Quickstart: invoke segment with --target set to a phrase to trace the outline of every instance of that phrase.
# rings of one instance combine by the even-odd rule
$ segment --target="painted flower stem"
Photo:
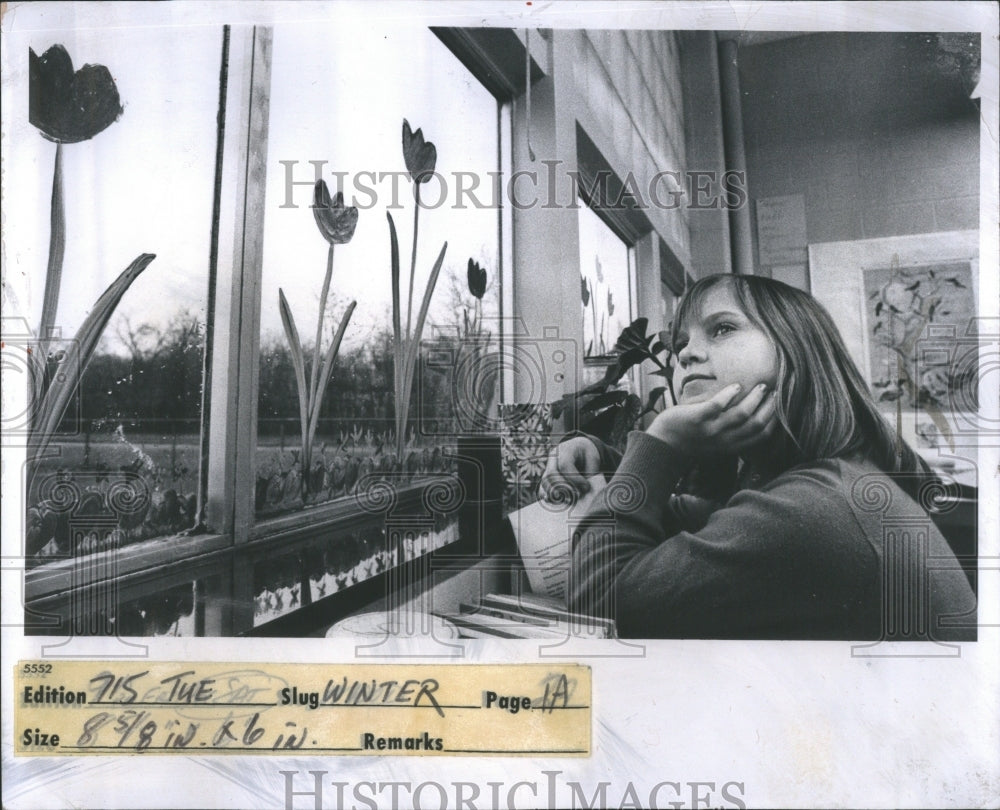
[[[415,284],[415,270],[417,250],[418,231],[420,202],[420,182],[414,184],[414,224],[411,255],[411,264],[409,284],[406,336],[408,341],[411,334],[411,322],[413,291]]]
[[[343,337],[357,303],[353,300],[347,307],[334,338],[323,359],[322,366],[317,366],[322,345],[317,341],[314,351],[313,365],[308,382],[305,373],[304,354],[293,315],[282,290],[279,288],[279,307],[292,358],[298,392],[301,433],[300,449],[301,493],[304,501],[310,494],[310,475],[312,464],[312,453],[323,397],[332,376],[333,364],[338,354]],[[324,288],[328,292],[329,274],[332,269],[332,244],[328,261],[328,274]],[[321,308],[319,319],[319,331],[321,339],[323,309]],[[323,296],[323,308],[327,299]]]
[[[62,169],[62,143],[56,143],[56,150],[52,189],[50,217],[50,238],[48,262],[41,320],[38,333],[39,338],[44,341],[48,339],[54,326],[61,284],[66,238]]]
[[[310,402],[315,401],[319,384],[320,350],[325,313],[332,275],[334,260],[334,249],[335,245],[331,243],[328,248],[328,254],[326,272],[321,291],[319,311],[311,368],[310,381]]]
[[[394,348],[394,384],[397,458],[402,460],[406,442],[406,431],[409,415],[410,397],[421,335],[431,299],[444,258],[447,242],[443,246],[430,274],[416,322],[413,322],[413,300],[418,237],[420,200],[420,184],[427,181],[434,172],[437,156],[435,144],[425,140],[421,129],[413,130],[404,118],[402,129],[402,147],[404,162],[414,186],[414,220],[405,330],[403,330],[401,312],[400,265],[398,238],[391,213],[387,212],[390,234]]]
[[[65,251],[66,237],[62,163],[62,143],[56,143],[50,212],[50,232],[49,251],[41,317],[37,333],[39,350],[33,359],[35,371],[32,375],[32,402],[40,404],[45,393],[47,370],[48,344],[52,337],[57,313]],[[33,423],[37,426],[38,408],[33,408]]]

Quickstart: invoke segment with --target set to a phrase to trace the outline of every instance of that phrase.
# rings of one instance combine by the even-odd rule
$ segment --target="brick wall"
[[[808,243],[817,243],[977,228],[979,221],[979,112],[968,98],[971,82],[954,63],[943,58],[935,34],[816,34],[741,49],[740,64],[750,199],[793,194],[804,195]]]

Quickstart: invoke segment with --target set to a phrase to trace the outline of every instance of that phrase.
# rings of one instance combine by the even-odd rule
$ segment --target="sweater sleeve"
[[[601,473],[609,477],[613,476],[622,460],[622,454],[616,449],[595,436],[581,431],[571,431],[562,438],[560,443],[569,439],[579,437],[585,438],[592,442],[597,449],[599,454],[599,469]]]
[[[819,467],[787,472],[760,490],[743,490],[700,521],[679,521],[677,500],[666,497],[692,461],[675,455],[665,444],[645,433],[630,433],[628,448],[604,498],[593,506],[574,535],[570,610],[615,618],[620,637],[702,637],[869,638],[879,632],[864,609],[878,585],[878,558],[856,523],[835,470]]]
[[[709,516],[719,505],[717,501],[687,494],[681,495],[670,495],[666,500],[664,511],[664,520],[675,532],[686,528],[695,531],[703,527]],[[599,471],[610,479],[614,476],[620,465],[623,457],[618,450],[592,435],[579,431],[574,431],[567,434],[563,440],[578,437],[586,438],[594,444],[599,453]],[[645,435],[637,432],[636,436]],[[672,484],[668,491],[672,491]]]

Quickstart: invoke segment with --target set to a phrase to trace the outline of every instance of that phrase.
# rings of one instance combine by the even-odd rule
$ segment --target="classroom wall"
[[[714,71],[715,33],[690,31],[683,39],[671,31],[633,31],[553,30],[533,39],[532,56],[543,47],[539,61],[545,76],[533,84],[530,117],[522,94],[513,103],[513,171],[537,171],[539,196],[546,200],[551,190],[544,161],[559,160],[556,197],[568,203],[564,173],[578,171],[577,129],[584,131],[612,171],[622,180],[630,175],[645,195],[658,171],[722,171],[717,64]],[[564,206],[513,211],[513,306],[528,335],[557,334],[583,345],[582,317],[575,304],[579,297],[578,211]],[[647,198],[638,220],[630,222],[635,247],[637,308],[632,317],[647,317],[653,330],[664,328],[669,317],[661,281],[661,266],[679,266],[694,276],[727,268],[728,246],[725,219],[718,211],[691,212],[685,203],[671,209]],[[573,390],[583,377],[568,374],[561,385],[547,372],[547,392]],[[528,389],[514,380],[516,400],[524,401]],[[659,181],[660,200],[669,199],[668,186]],[[687,150],[696,143],[697,159],[692,163]],[[697,96],[695,114],[685,94]],[[528,149],[528,132],[536,160],[532,161]],[[694,213],[702,217],[692,225]]]
[[[820,33],[740,48],[739,57],[750,196],[752,200],[792,194],[804,195],[808,244],[978,228],[979,110],[969,98],[974,80],[965,57],[975,39],[955,35],[942,42],[935,34],[857,34]]]
[[[713,32],[680,31],[682,85],[684,105],[684,122],[687,144],[687,170],[722,172],[726,169],[723,130],[723,117],[720,100],[720,81],[717,37]],[[693,278],[721,272],[732,272],[730,245],[729,210],[721,208],[689,209],[688,214],[691,262],[687,270]]]

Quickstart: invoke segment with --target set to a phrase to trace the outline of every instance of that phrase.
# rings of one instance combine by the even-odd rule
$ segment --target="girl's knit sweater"
[[[598,443],[604,467],[615,470],[604,497],[598,499],[575,532],[570,587],[570,610],[615,618],[620,638],[753,638],[873,640],[878,639],[975,640],[976,598],[948,543],[928,515],[891,477],[866,460],[831,459],[801,464],[768,480],[748,477],[725,503],[672,493],[691,464],[653,436],[634,431],[623,457]]]

